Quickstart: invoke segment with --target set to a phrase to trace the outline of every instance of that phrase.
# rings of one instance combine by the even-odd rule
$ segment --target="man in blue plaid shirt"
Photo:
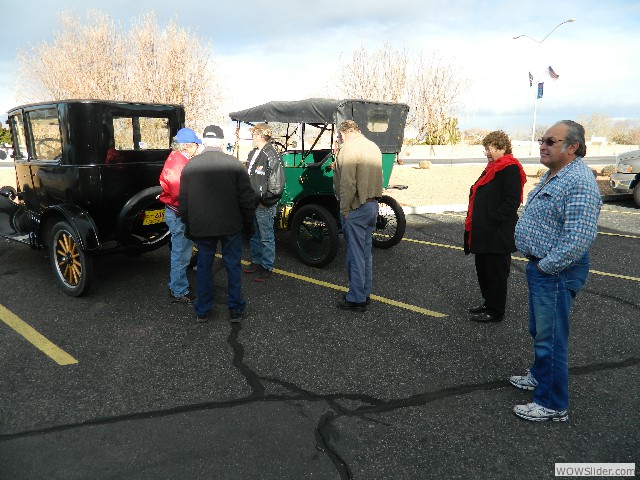
[[[576,122],[564,120],[552,126],[539,141],[541,161],[549,170],[529,195],[521,217],[516,224],[515,238],[517,249],[529,259],[526,271],[529,293],[529,331],[534,341],[534,361],[526,375],[510,377],[511,384],[518,388],[534,391],[533,403],[514,406],[514,413],[521,418],[534,421],[568,421],[568,350],[569,316],[573,300],[584,285],[589,271],[589,248],[597,234],[597,221],[602,203],[598,187],[593,173],[582,160],[586,152],[584,128]]]

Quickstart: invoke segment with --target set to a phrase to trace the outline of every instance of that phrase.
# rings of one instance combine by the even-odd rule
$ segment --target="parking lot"
[[[467,308],[480,300],[472,257],[466,257],[461,250],[464,215],[454,213],[409,215],[404,241],[390,250],[374,250],[374,297],[367,313],[344,312],[333,307],[346,288],[343,243],[334,263],[316,270],[297,261],[287,233],[278,233],[276,275],[261,285],[245,277],[244,290],[251,314],[239,325],[230,325],[225,305],[225,273],[220,261],[215,267],[216,285],[220,286],[214,318],[207,324],[197,324],[190,306],[169,304],[166,287],[170,258],[166,249],[136,257],[112,256],[96,259],[94,283],[88,295],[74,299],[61,293],[43,253],[0,239],[0,478],[14,479],[158,479],[403,479],[452,478],[553,479],[555,462],[636,462],[640,451],[640,261],[640,211],[630,200],[605,204],[599,223],[599,234],[591,250],[592,275],[574,305],[570,346],[570,423],[529,423],[511,414],[512,405],[529,402],[531,394],[509,386],[508,376],[524,372],[532,360],[532,343],[527,331],[527,289],[522,256],[514,254],[505,321],[493,325],[469,322]]]

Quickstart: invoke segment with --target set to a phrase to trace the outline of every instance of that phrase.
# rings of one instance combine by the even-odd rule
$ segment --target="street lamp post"
[[[534,70],[539,68],[540,55],[542,43],[558,28],[563,24],[568,23],[574,22],[577,20],[574,18],[570,18],[560,23],[553,28],[542,40],[538,40],[531,37],[527,35],[523,34],[513,37],[514,40],[518,39],[522,37],[530,39],[538,44],[536,62]],[[536,95],[534,101],[534,106],[533,119],[531,139],[530,150],[529,154],[531,155],[533,147],[535,140],[535,132],[537,109],[538,94],[538,90],[536,87]],[[539,71],[536,71],[537,77],[538,78]]]

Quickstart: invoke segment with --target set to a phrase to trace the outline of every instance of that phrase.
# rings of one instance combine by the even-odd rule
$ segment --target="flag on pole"
[[[543,97],[543,82],[539,82],[538,84],[538,88],[537,99],[539,99]]]
[[[559,77],[559,75],[553,70],[551,66],[549,66],[547,70],[548,75],[554,80],[557,80]]]
[[[529,79],[530,87],[532,86],[533,82],[533,78],[534,78],[532,74],[531,73],[530,71],[529,73]]]

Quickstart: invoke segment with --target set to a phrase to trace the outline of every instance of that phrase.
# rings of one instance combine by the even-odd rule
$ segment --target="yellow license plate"
[[[143,221],[143,225],[150,225],[160,223],[165,221],[165,211],[163,208],[158,210],[150,210],[144,211],[145,216]]]

